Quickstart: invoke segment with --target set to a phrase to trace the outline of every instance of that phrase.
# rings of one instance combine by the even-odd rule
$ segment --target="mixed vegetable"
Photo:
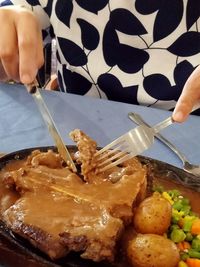
[[[192,211],[189,199],[181,195],[181,193],[177,190],[173,190],[165,191],[161,188],[157,188],[156,191],[159,191],[163,197],[169,201],[172,206],[172,213],[171,224],[169,228],[167,233],[167,237],[173,241],[177,246],[179,250],[181,259],[179,262],[178,267],[200,267],[200,217]]]

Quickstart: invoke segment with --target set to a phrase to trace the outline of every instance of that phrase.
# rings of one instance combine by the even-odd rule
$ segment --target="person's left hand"
[[[179,98],[173,113],[172,116],[173,120],[177,122],[183,122],[185,121],[195,105],[199,102],[200,102],[200,66],[198,66],[193,72],[188,79],[185,84],[182,92]]]

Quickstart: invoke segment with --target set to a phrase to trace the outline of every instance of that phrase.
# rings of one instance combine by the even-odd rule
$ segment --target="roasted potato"
[[[128,248],[127,251],[127,255],[130,262],[134,267],[176,267],[180,259],[179,252],[175,243],[168,239],[162,236],[153,234],[138,234],[133,240],[129,242]]]
[[[144,199],[136,209],[133,221],[135,230],[139,233],[146,234],[148,233],[155,234],[163,235],[167,230],[170,225],[171,220],[172,210],[171,204],[158,193],[154,193],[151,197]]]

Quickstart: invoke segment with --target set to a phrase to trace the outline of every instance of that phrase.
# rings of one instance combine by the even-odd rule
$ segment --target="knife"
[[[28,91],[33,97],[43,118],[43,119],[46,124],[50,134],[54,141],[57,148],[58,152],[63,159],[66,163],[72,170],[73,172],[77,172],[77,169],[74,163],[66,146],[63,141],[54,121],[44,101],[39,89],[36,81],[33,82],[33,83],[26,85],[26,87]]]

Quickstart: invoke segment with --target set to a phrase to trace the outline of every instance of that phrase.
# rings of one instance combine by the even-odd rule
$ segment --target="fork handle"
[[[162,142],[172,150],[180,159],[183,163],[183,164],[187,161],[188,161],[184,154],[180,151],[179,152],[178,148],[174,145],[167,139],[162,135],[159,133],[157,133],[156,136],[156,138]],[[147,123],[146,123],[142,117],[138,114],[133,112],[130,112],[128,115],[131,120],[135,122],[135,123],[139,125],[143,124],[147,126],[148,127],[152,127]]]
[[[156,134],[162,130],[163,129],[172,124],[174,121],[171,116],[169,117],[163,121],[157,124],[153,127],[151,128],[153,129],[155,134]]]
[[[160,131],[170,125],[175,122],[171,116],[169,117],[163,121],[157,124],[153,127],[151,128],[153,129],[155,134],[159,133]],[[196,110],[200,107],[200,103],[197,103],[193,108],[191,112],[195,111]]]

